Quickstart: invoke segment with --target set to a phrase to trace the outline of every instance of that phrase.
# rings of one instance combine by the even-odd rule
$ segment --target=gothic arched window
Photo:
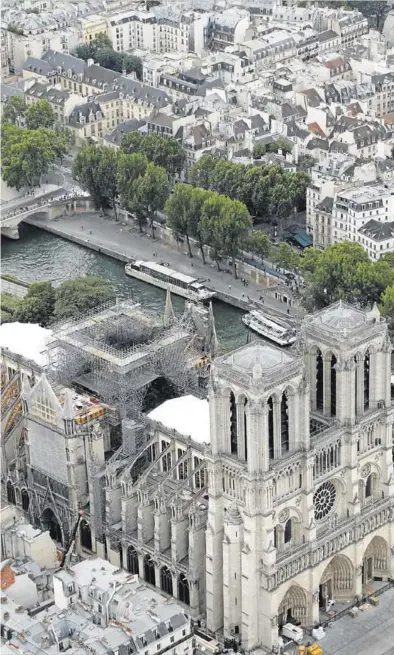
[[[336,368],[337,360],[335,356],[336,355],[332,355],[331,360],[331,368],[330,387],[331,395],[330,402],[330,406],[331,416],[336,416]]]
[[[155,574],[155,568],[154,563],[150,555],[146,555],[144,559],[144,578],[146,582],[154,586],[156,585]]]
[[[324,387],[323,386],[323,359],[322,354],[320,350],[318,350],[316,356],[316,408],[319,410],[323,410],[323,400],[324,396],[323,391]]]
[[[247,423],[247,407],[248,399],[246,398],[245,397],[243,410],[244,426],[244,448],[245,460],[246,462],[248,458],[247,441],[248,431],[247,433],[248,428]]]
[[[270,460],[274,458],[274,427],[273,404],[273,400],[271,396],[267,401],[268,409],[268,434],[269,450],[269,454]]]
[[[29,497],[28,493],[26,489],[22,489],[21,496],[22,507],[23,511],[28,512],[29,508]]]
[[[130,573],[134,574],[139,575],[139,561],[137,552],[133,546],[129,546],[127,550],[127,569]]]
[[[283,393],[281,401],[281,452],[283,453],[289,451],[289,424],[288,405],[288,401],[287,394]]]
[[[7,501],[11,504],[15,505],[16,503],[15,490],[13,485],[10,480],[9,482],[8,480],[6,489],[7,493]]]
[[[289,543],[292,538],[292,520],[290,519],[289,518],[285,525],[284,534],[284,544]]]
[[[369,409],[370,386],[370,358],[369,351],[367,351],[364,358],[364,409]]]
[[[369,475],[366,481],[365,490],[365,498],[368,498],[372,496],[372,475]]]
[[[237,408],[234,394],[232,391],[230,394],[230,429],[231,451],[232,454],[238,454],[237,431]]]
[[[163,566],[160,571],[160,585],[162,590],[170,595],[173,595],[173,590],[172,575],[169,569],[165,566]]]
[[[178,600],[188,605],[190,605],[190,598],[189,585],[186,577],[183,573],[179,575],[178,580]]]
[[[80,528],[80,532],[81,546],[86,549],[88,550],[92,550],[92,542],[91,529],[89,525],[85,519],[81,520]]]

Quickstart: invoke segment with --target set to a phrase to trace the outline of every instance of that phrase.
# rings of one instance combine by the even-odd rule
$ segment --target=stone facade
[[[211,424],[211,447],[206,456],[208,475],[209,505],[206,538],[206,609],[208,630],[228,637],[239,634],[246,650],[261,646],[271,648],[278,644],[278,628],[292,618],[310,626],[319,619],[319,611],[327,610],[327,600],[352,600],[363,592],[363,586],[375,579],[387,579],[394,572],[394,488],[392,450],[392,431],[393,413],[390,394],[390,361],[391,347],[386,324],[375,307],[370,313],[338,303],[304,320],[296,352],[284,351],[260,342],[254,342],[215,361],[212,368],[210,392]]]

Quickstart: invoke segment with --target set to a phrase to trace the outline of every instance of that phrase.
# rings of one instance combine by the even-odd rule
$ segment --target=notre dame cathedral
[[[85,512],[75,550],[83,558],[96,553],[127,569],[185,605],[193,618],[202,620],[211,634],[221,638],[237,636],[245,650],[276,647],[280,627],[290,620],[311,627],[334,599],[338,604],[362,595],[372,585],[394,576],[394,490],[392,440],[393,409],[391,403],[391,345],[386,324],[376,308],[368,312],[340,302],[305,318],[294,350],[283,350],[258,340],[214,360],[210,369],[209,403],[201,398],[200,413],[190,431],[146,417],[129,417],[123,420],[123,445],[115,450],[111,441],[111,408],[90,398],[87,408],[71,391],[54,389],[38,369],[28,385],[26,363],[10,369],[10,352],[5,367],[13,373],[4,388],[9,397],[6,414],[13,408],[20,384],[19,422],[9,422],[2,474],[8,500],[28,512],[33,523],[49,529],[58,542],[65,542],[80,508]],[[209,414],[209,439],[202,435],[204,413]],[[18,426],[14,454],[11,438]]]

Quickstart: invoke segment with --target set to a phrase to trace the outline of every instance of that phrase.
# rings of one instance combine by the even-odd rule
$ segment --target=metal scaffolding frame
[[[196,319],[197,313],[189,310],[180,318],[176,318],[168,309],[169,298],[164,315],[151,312],[130,300],[107,303],[81,317],[63,322],[54,327],[51,341],[48,345],[48,377],[56,384],[81,387],[105,402],[118,408],[120,419],[129,416],[140,416],[147,390],[154,380],[163,378],[173,384],[179,395],[192,391],[198,392],[198,376],[192,362],[205,350],[206,336]]]

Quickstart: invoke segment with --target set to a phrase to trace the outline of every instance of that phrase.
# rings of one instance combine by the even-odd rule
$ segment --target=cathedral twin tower
[[[366,312],[339,302],[305,319],[296,353],[280,350],[259,340],[215,361],[212,369],[210,397],[211,444],[206,455],[208,476],[209,504],[206,538],[206,608],[208,629],[214,632],[224,630],[224,636],[239,635],[246,650],[259,646],[274,647],[278,641],[278,631],[284,623],[294,620],[311,627],[326,610],[328,600],[353,600],[377,579],[384,580],[394,574],[394,488],[392,450],[391,365],[391,347],[386,324],[376,308]]]

